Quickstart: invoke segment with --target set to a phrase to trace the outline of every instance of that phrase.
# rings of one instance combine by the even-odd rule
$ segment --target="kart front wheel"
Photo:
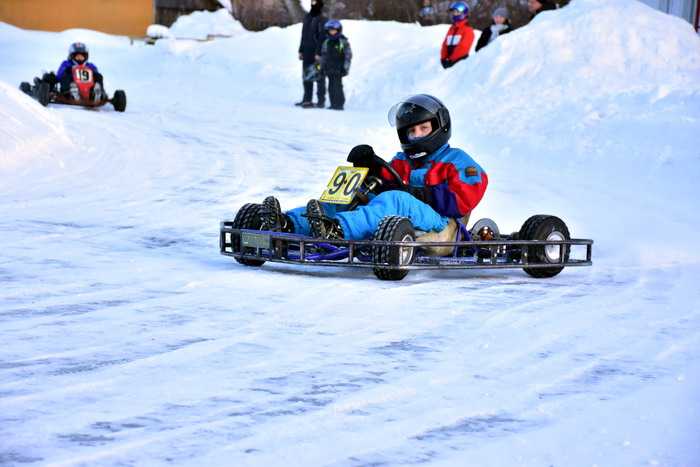
[[[125,92],[122,90],[117,90],[114,94],[112,101],[115,110],[119,112],[124,112],[126,108],[127,101]]]
[[[519,240],[562,241],[570,240],[570,233],[565,223],[557,217],[546,215],[536,215],[528,219],[523,225],[519,233]],[[570,246],[550,245],[538,246],[529,246],[524,249],[527,253],[528,264],[560,264],[569,260]],[[528,275],[537,278],[548,278],[556,276],[563,270],[563,266],[551,266],[553,267],[523,268]]]
[[[413,227],[409,219],[401,216],[388,216],[383,218],[373,236],[371,240],[386,241],[392,241],[413,242],[417,238]],[[414,247],[386,246],[378,245],[372,247],[372,261],[376,264],[386,264],[394,266],[402,266],[411,264],[414,257]],[[394,281],[403,279],[408,274],[409,270],[391,269],[376,267],[373,270],[375,276],[381,280],[390,280]]]
[[[238,211],[231,227],[238,229],[244,229],[259,230],[261,226],[260,215],[259,213],[261,204],[247,203]],[[234,253],[255,253],[254,249],[250,248],[241,248],[240,236],[232,238],[232,249]],[[257,267],[263,265],[266,261],[252,259],[233,257],[237,262],[244,265]]]

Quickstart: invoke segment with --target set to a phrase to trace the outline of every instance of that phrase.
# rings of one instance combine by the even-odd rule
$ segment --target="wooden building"
[[[217,0],[62,0],[0,0],[0,21],[26,29],[58,31],[74,28],[90,29],[113,34],[137,37],[144,36],[148,26],[155,23],[170,26],[181,15],[197,10],[215,10],[221,7]]]

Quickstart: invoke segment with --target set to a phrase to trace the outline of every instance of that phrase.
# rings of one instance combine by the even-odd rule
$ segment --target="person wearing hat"
[[[532,16],[531,20],[540,13],[544,11],[550,10],[554,10],[558,8],[558,5],[554,1],[550,0],[528,0],[528,9]]]
[[[503,7],[499,7],[493,12],[491,25],[487,28],[483,30],[476,46],[476,51],[478,51],[492,42],[500,36],[512,31],[507,8]]]

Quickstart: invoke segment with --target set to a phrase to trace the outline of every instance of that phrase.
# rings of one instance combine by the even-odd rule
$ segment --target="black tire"
[[[529,218],[523,225],[518,235],[520,240],[570,240],[570,233],[565,223],[557,217],[548,215],[537,215]],[[559,246],[553,245],[549,246],[530,246],[523,249],[527,251],[528,263],[539,264],[556,264],[560,262],[560,258],[561,250]],[[554,277],[564,269],[563,265],[549,268],[529,268],[525,267],[524,271],[529,275],[536,278],[547,278]],[[567,244],[563,250],[564,262],[568,261],[570,252],[570,248]]]
[[[124,112],[126,108],[127,102],[126,95],[123,90],[117,90],[114,94],[112,101],[115,110],[119,112]]]
[[[261,207],[261,204],[247,203],[237,213],[232,225],[233,228],[259,230],[261,226],[261,223],[259,211]],[[265,263],[265,260],[258,260],[242,258],[233,258],[239,263],[248,266],[252,266],[256,267],[261,266]],[[245,248],[246,251],[241,251],[240,237],[234,237],[232,240],[232,250],[235,252],[240,252],[244,253],[248,252],[252,253],[256,252],[253,249]]]
[[[409,219],[401,216],[388,216],[383,218],[373,236],[371,240],[390,241],[415,241],[416,235],[413,227]],[[372,246],[372,259],[374,263],[378,263],[394,265],[409,265],[413,260],[415,252],[413,247],[383,246]],[[408,274],[409,270],[374,268],[373,271],[376,277],[382,280],[390,280],[395,281],[403,279]]]
[[[31,85],[29,82],[22,82],[19,87],[20,90],[24,93],[30,95],[32,94]]]
[[[48,105],[50,98],[49,94],[50,92],[50,84],[42,82],[37,85],[35,92],[35,96],[38,101],[41,105],[45,107]]]

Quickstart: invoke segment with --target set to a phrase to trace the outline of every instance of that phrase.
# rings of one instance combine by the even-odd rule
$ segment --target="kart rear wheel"
[[[38,101],[42,106],[46,107],[51,99],[49,95],[50,91],[50,86],[48,83],[40,82],[37,86],[35,92],[35,96]]]
[[[524,240],[561,241],[570,240],[570,233],[565,223],[557,217],[546,215],[537,215],[529,218],[523,225],[519,233],[519,239]],[[562,252],[563,254],[563,263],[569,260],[570,247],[567,245],[562,248],[558,245],[550,245],[548,246],[530,246],[523,249],[527,251],[528,263],[535,264],[557,264],[562,262]],[[525,267],[524,271],[529,275],[536,278],[548,278],[556,276],[563,270],[563,266],[555,266],[547,268],[529,268]]]
[[[31,84],[28,82],[22,82],[19,87],[19,88],[22,92],[26,94],[31,95]]]
[[[231,227],[238,229],[244,229],[259,230],[261,226],[260,213],[261,204],[247,203],[238,211]],[[255,250],[251,248],[246,248],[242,251],[240,243],[240,236],[232,238],[232,249],[234,253],[255,253]],[[266,262],[263,260],[258,260],[243,258],[238,258],[233,258],[239,263],[248,266],[261,266]]]
[[[117,90],[114,94],[112,101],[115,110],[119,112],[124,112],[126,108],[127,101],[125,92],[122,90]]]
[[[388,216],[383,218],[373,236],[371,240],[390,241],[400,241],[411,242],[415,241],[416,237],[415,231],[409,219],[401,216]],[[412,263],[414,256],[414,247],[386,246],[372,246],[372,261],[376,263],[394,265],[408,265]],[[401,280],[408,274],[408,270],[378,268],[374,268],[373,271],[376,277],[382,280]]]

